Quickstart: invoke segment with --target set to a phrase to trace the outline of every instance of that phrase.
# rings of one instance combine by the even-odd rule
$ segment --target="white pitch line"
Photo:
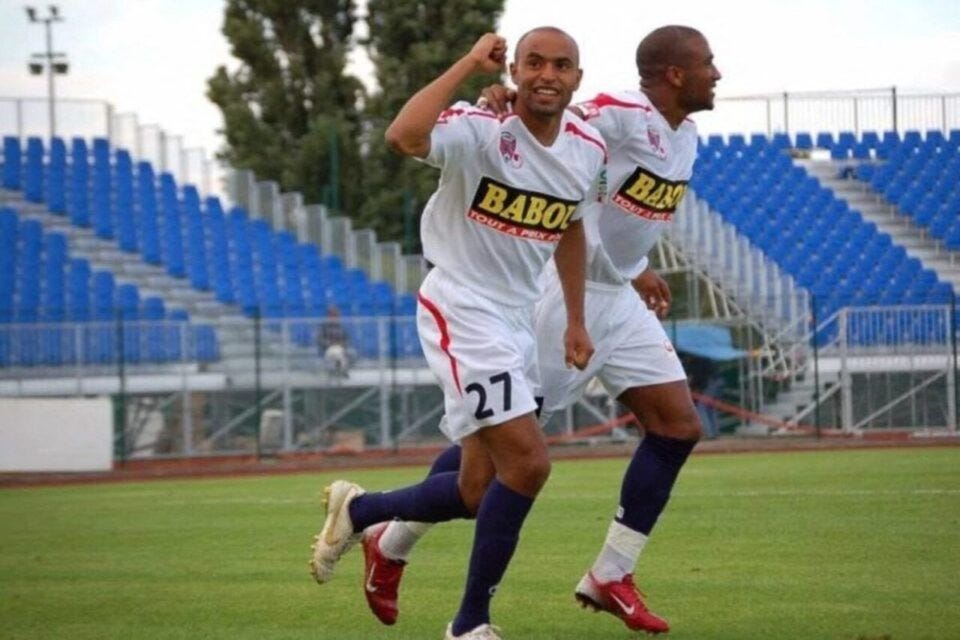
[[[805,490],[801,489],[781,490],[756,490],[713,492],[674,492],[674,497],[789,497],[860,496],[909,495],[960,495],[960,488],[955,489],[903,489],[875,490],[867,489],[859,490],[855,489],[843,490]]]

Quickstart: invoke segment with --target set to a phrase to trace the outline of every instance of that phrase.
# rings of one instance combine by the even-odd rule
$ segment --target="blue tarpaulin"
[[[746,356],[747,352],[733,346],[729,328],[722,326],[703,324],[684,324],[682,325],[669,325],[665,328],[677,350],[712,360],[723,361],[733,360]]]

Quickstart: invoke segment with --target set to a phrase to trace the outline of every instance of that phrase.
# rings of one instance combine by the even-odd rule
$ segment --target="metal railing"
[[[820,92],[789,92],[718,98],[715,110],[696,114],[696,121],[702,134],[761,133],[768,135],[778,132],[792,134],[798,132],[830,132],[851,131],[858,135],[865,131],[939,130],[943,132],[960,128],[960,93],[918,93],[906,94],[893,87],[874,89]]]
[[[73,137],[89,139],[96,137],[107,138],[113,147],[127,149],[135,160],[150,161],[158,172],[168,171],[182,184],[195,184],[204,194],[221,196],[227,192],[223,180],[227,169],[211,157],[204,149],[187,145],[182,136],[168,133],[155,124],[141,123],[136,113],[118,113],[109,101],[95,99],[57,98],[56,106],[57,135],[67,140]],[[4,135],[15,135],[24,140],[28,137],[37,136],[45,139],[49,137],[48,99],[44,98],[20,97],[0,97],[0,131]]]

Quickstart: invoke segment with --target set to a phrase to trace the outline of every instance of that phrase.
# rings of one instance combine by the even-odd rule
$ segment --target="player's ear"
[[[511,62],[508,67],[509,72],[511,79],[512,81],[513,79],[514,84],[518,84],[516,82],[515,75],[517,70],[516,68],[516,64],[515,62]]]
[[[670,65],[665,68],[664,76],[667,82],[672,86],[678,88],[682,86],[684,81],[685,73],[683,68],[675,65]]]
[[[577,72],[576,81],[573,88],[574,92],[578,90],[583,76],[583,70],[578,67]]]

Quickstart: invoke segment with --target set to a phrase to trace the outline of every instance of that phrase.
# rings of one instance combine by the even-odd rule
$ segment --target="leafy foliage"
[[[276,180],[284,190],[302,191],[309,202],[317,202],[334,194],[343,194],[342,202],[348,209],[358,204],[360,177],[362,173],[358,143],[364,87],[356,77],[344,73],[356,18],[354,0],[227,0],[222,31],[232,45],[232,55],[240,61],[240,67],[231,73],[222,65],[208,81],[208,97],[222,110],[227,145],[220,156],[233,167],[252,170],[261,179]]]
[[[354,227],[374,228],[381,240],[403,240],[406,251],[418,250],[416,220],[436,182],[436,171],[391,153],[383,141],[384,130],[407,99],[446,69],[485,32],[494,31],[504,0],[422,0],[418,2],[369,1],[368,10],[369,35],[358,43],[366,48],[375,67],[379,91],[368,97],[359,79],[345,72],[348,53],[355,42],[356,8],[354,0],[227,0],[223,29],[241,66],[231,73],[222,65],[208,81],[208,96],[222,111],[227,145],[220,157],[234,167],[251,170],[261,179],[276,180],[284,191],[301,191],[308,202],[323,202],[356,219]],[[482,86],[499,78],[487,77],[468,82],[458,97],[473,100]]]

